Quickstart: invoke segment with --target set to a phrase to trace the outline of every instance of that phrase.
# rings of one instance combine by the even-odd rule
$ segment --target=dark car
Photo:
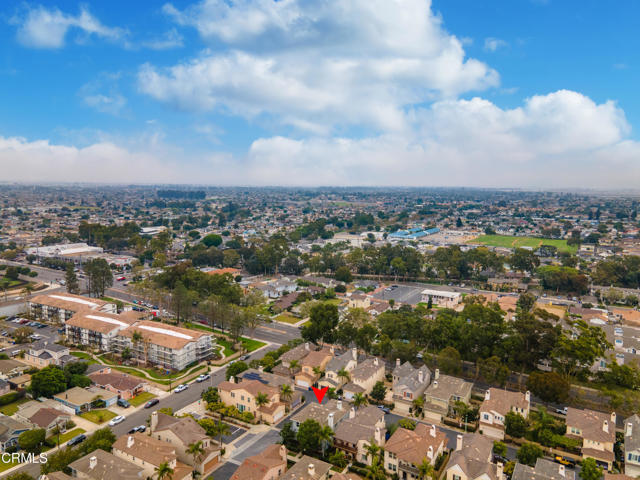
[[[505,465],[509,462],[509,461],[510,460],[505,457],[495,454],[493,456],[493,462],[496,463],[501,463]]]
[[[158,404],[159,402],[160,401],[156,398],[150,400],[145,404],[144,408],[150,408]]]
[[[70,440],[68,441],[67,445],[72,446],[74,446],[86,440],[86,435],[82,434],[81,434],[74,437]]]
[[[117,400],[117,405],[124,408],[128,408],[130,407],[130,403],[126,400],[121,398]]]

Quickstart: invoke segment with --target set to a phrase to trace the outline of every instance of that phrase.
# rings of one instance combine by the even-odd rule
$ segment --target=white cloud
[[[124,36],[125,31],[119,28],[106,26],[93,16],[86,7],[82,6],[78,15],[67,14],[56,8],[47,9],[44,5],[32,8],[28,7],[23,16],[15,16],[11,22],[18,25],[17,36],[18,41],[27,47],[56,49],[64,46],[67,33],[72,29],[78,29],[83,35],[95,35],[110,40],[118,40]]]
[[[484,50],[490,52],[494,52],[501,48],[508,46],[508,42],[498,38],[490,37],[485,39],[484,44]]]
[[[198,57],[167,69],[160,69],[148,64],[139,71],[139,87],[144,93],[185,110],[217,110],[251,118],[261,115],[272,116],[283,123],[316,133],[330,132],[334,127],[365,126],[373,129],[398,131],[406,128],[405,109],[411,105],[442,98],[453,98],[461,93],[488,88],[499,84],[498,73],[478,60],[466,58],[461,40],[443,30],[440,18],[432,14],[430,0],[349,0],[341,2],[294,0],[239,0],[232,3],[221,0],[208,0],[181,12],[168,3],[163,9],[180,24],[193,26],[217,50],[206,50]]]
[[[153,50],[164,50],[182,47],[184,44],[184,39],[175,28],[172,28],[163,35],[162,37],[144,42],[143,41],[143,46],[149,48]]]
[[[114,73],[102,72],[98,77],[82,86],[78,93],[82,98],[86,105],[100,112],[116,116],[121,115],[127,104],[127,99],[119,92],[118,83],[121,77],[121,73]]]

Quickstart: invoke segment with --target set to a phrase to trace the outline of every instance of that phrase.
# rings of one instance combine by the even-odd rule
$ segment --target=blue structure
[[[415,227],[410,229],[404,230],[399,230],[389,235],[388,238],[392,239],[403,240],[414,240],[430,235],[437,233],[441,230],[435,227],[425,230],[419,227]]]

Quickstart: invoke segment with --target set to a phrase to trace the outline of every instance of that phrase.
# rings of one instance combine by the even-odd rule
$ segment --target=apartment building
[[[28,312],[34,319],[55,323],[64,324],[68,320],[77,312],[83,310],[91,310],[96,312],[109,313],[116,313],[117,309],[116,305],[99,299],[92,298],[66,293],[54,293],[48,294],[37,295],[30,299],[28,306]]]
[[[111,343],[111,350],[121,354],[127,347],[133,356],[147,363],[177,370],[182,370],[191,364],[205,360],[212,355],[213,335],[209,332],[187,329],[151,321],[142,321],[118,332]],[[134,336],[140,336],[140,340],[134,341]]]
[[[101,351],[110,351],[113,341],[118,333],[122,330],[131,326],[141,319],[139,312],[132,311],[124,312],[120,314],[112,313],[95,312],[90,310],[82,310],[73,315],[65,324],[65,333],[68,341],[77,345],[85,345]]]

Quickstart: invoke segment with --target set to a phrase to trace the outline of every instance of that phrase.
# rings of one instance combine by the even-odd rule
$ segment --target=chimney
[[[437,389],[438,385],[438,381],[434,381],[433,384],[433,388],[436,389]]]
[[[456,451],[460,451],[462,449],[463,443],[463,436],[460,434],[459,433],[456,437]]]
[[[352,356],[353,360],[357,361],[358,355],[357,348],[352,348]]]
[[[424,373],[422,369],[421,368],[418,372],[418,377],[419,383],[423,383],[424,381]]]
[[[313,463],[312,463],[308,465],[308,475],[311,477],[315,476],[315,467]]]
[[[342,402],[343,401],[339,400],[337,402],[337,409],[341,411],[342,411]]]
[[[436,380],[439,379],[439,369],[437,368],[436,367],[434,377]]]
[[[281,445],[279,450],[279,454],[281,459],[286,462],[287,456],[287,451],[285,446],[283,445]]]
[[[230,376],[229,381],[229,382],[234,383],[235,383],[235,378],[234,376]]]
[[[131,448],[134,444],[134,437],[130,435],[127,440],[127,448]]]
[[[150,428],[151,432],[155,432],[157,426],[158,420],[158,413],[157,411],[153,411],[151,415]]]
[[[332,429],[334,429],[334,413],[332,412],[328,414],[327,425]]]
[[[496,474],[497,480],[503,480],[503,464],[502,462],[498,462],[496,468]],[[564,468],[564,466],[561,467]]]
[[[606,420],[604,420],[602,428],[604,432],[608,433],[609,431],[609,422]]]
[[[259,372],[263,372],[264,370],[264,368],[261,364],[258,368]]]
[[[433,454],[434,454],[433,450],[433,446],[429,445],[431,446],[428,447],[427,456],[431,461],[433,458]]]
[[[306,342],[305,345],[305,350],[310,350],[310,347],[309,342]]]
[[[559,465],[559,472],[560,476],[565,477],[565,466],[563,465]]]
[[[382,441],[381,436],[381,431],[380,427],[376,427],[375,429],[374,438],[377,445],[381,445]]]
[[[396,358],[396,367],[399,367],[401,363],[399,358]]]
[[[97,457],[95,456],[91,456],[89,460],[89,467],[91,470],[95,468],[97,465]]]
[[[611,419],[611,424],[615,427],[617,417],[615,412],[612,412],[610,417]]]
[[[379,361],[377,357],[375,357],[374,360],[374,365],[377,366],[379,365]]]
[[[626,427],[625,436],[630,436],[632,435],[633,427],[633,423],[629,422],[628,422]]]
[[[490,389],[488,389],[485,393],[485,400],[490,400]]]
[[[525,395],[525,399],[527,403],[530,403],[530,391],[526,391]]]
[[[352,406],[349,412],[349,419],[353,419],[355,416],[355,408],[353,407]]]
[[[430,433],[431,437],[436,437],[436,428],[435,424],[432,424],[430,429]]]

